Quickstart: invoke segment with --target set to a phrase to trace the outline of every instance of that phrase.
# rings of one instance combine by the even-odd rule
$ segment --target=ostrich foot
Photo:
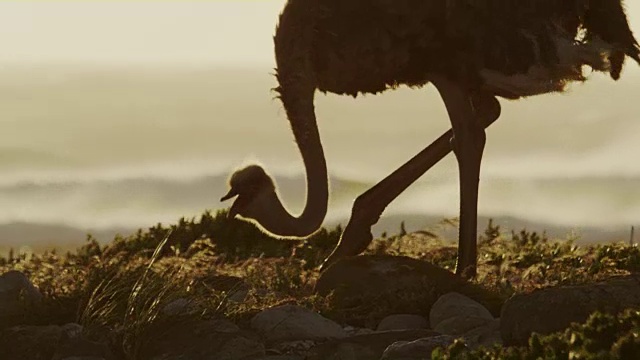
[[[327,258],[320,267],[321,272],[341,258],[349,256],[355,256],[363,252],[372,241],[371,227],[377,222],[387,206],[410,185],[451,151],[450,140],[454,133],[450,129],[418,154],[377,184],[358,197],[354,203],[350,219],[335,249]]]
[[[319,270],[323,271],[338,260],[345,257],[358,255],[365,251],[373,239],[371,228],[378,220],[384,209],[377,215],[371,214],[366,214],[368,208],[358,206],[359,203],[357,199],[352,210],[352,215],[347,225],[343,231],[339,240],[338,244],[333,251],[324,261]],[[362,212],[358,211],[362,209]]]

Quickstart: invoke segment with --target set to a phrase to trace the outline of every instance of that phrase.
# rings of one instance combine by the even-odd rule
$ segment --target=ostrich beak
[[[235,189],[231,188],[226,195],[225,195],[219,200],[222,202],[230,199],[238,195],[238,193]]]
[[[227,218],[232,219],[236,216],[235,215],[239,213],[238,208],[240,202],[238,201],[234,201],[234,202],[231,206],[227,215]],[[234,197],[239,195],[239,193],[233,188],[231,188],[226,195],[225,195],[219,200],[222,202],[230,199]]]

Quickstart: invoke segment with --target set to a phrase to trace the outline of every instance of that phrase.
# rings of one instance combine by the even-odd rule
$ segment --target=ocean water
[[[53,241],[88,231],[106,233],[166,223],[230,205],[217,201],[226,190],[227,175],[237,166],[258,161],[278,180],[279,191],[293,213],[300,212],[304,201],[304,169],[281,105],[270,90],[276,83],[269,68],[143,67],[43,65],[39,66],[7,66],[0,68],[0,219],[0,244]],[[573,84],[568,92],[514,101],[503,100],[503,117],[487,131],[488,140],[482,169],[479,210],[483,216],[517,219],[543,227],[588,228],[627,232],[630,226],[640,224],[640,73],[631,63],[619,83],[596,74],[585,84]],[[331,201],[327,223],[345,222],[354,198],[398,167],[450,127],[444,107],[433,87],[417,90],[401,89],[380,95],[354,98],[317,94],[316,110],[331,177]],[[430,218],[456,216],[459,202],[456,161],[451,154],[399,197],[385,212],[385,217]]]

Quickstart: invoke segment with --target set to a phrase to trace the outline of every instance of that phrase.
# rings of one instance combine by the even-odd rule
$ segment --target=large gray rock
[[[501,338],[499,332],[499,327],[500,321],[495,319],[487,309],[479,303],[465,296],[455,292],[451,292],[441,296],[431,308],[430,317],[432,324],[432,328],[436,331],[443,334],[464,338],[467,345],[471,348],[475,348],[481,345],[487,347],[497,343],[501,343]]]
[[[380,360],[429,360],[433,351],[437,348],[445,348],[452,344],[456,338],[452,336],[444,335],[422,338],[412,341],[399,341],[392,344],[385,350]]]
[[[342,312],[345,322],[358,325],[372,325],[357,323],[364,318],[371,318],[372,314],[379,316],[378,321],[388,315],[396,313],[411,313],[428,315],[431,307],[441,295],[454,291],[465,295],[480,302],[494,314],[499,314],[503,301],[493,293],[477,285],[464,280],[449,271],[423,261],[406,257],[379,255],[359,256],[342,259],[333,264],[322,273],[316,284],[315,290],[318,294],[326,296],[333,292],[331,299],[333,309]]]
[[[256,315],[251,320],[251,328],[263,336],[269,342],[278,342],[300,340],[322,340],[327,339],[342,338],[347,336],[345,330],[338,324],[312,311],[302,307],[293,305],[283,305],[264,310]]]
[[[418,330],[401,330],[378,332],[370,334],[353,336],[341,339],[334,340],[321,344],[310,350],[306,360],[379,360],[386,348],[390,345],[398,341],[412,341],[416,339],[440,335],[433,331],[424,329]]]
[[[480,321],[485,320],[489,321],[494,319],[491,313],[484,306],[468,297],[456,292],[450,292],[439,297],[437,301],[432,305],[429,315],[429,320],[432,328],[436,328],[444,321],[454,318],[462,319],[469,318],[469,322]],[[478,323],[478,326],[483,325]]]
[[[378,324],[377,331],[401,330],[416,329],[424,329],[429,327],[428,320],[427,322],[426,318],[420,315],[408,314],[394,314],[386,317]]]
[[[506,345],[525,345],[533,332],[547,334],[565,329],[573,322],[584,322],[593,312],[598,311],[614,314],[628,308],[640,308],[640,274],[615,277],[602,282],[586,285],[549,288],[532,292],[533,293],[515,295],[506,302],[503,308],[500,323],[502,339]]]

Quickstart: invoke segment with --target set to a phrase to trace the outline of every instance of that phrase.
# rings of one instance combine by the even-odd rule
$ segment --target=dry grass
[[[337,241],[341,229],[323,230],[309,240],[301,242],[271,240],[245,223],[226,219],[226,213],[222,211],[214,215],[206,213],[198,221],[181,219],[177,224],[169,227],[157,226],[102,246],[92,239],[72,253],[63,254],[51,253],[36,254],[28,258],[0,259],[0,273],[13,269],[24,272],[45,295],[45,301],[36,307],[25,309],[0,327],[18,324],[61,324],[69,322],[81,322],[88,337],[107,341],[115,353],[126,359],[141,359],[140,350],[147,341],[168,325],[221,316],[228,317],[243,327],[254,314],[265,308],[282,303],[297,303],[331,316],[330,301],[313,294],[313,287],[319,275],[315,269]],[[622,243],[581,247],[575,245],[574,239],[553,240],[534,232],[504,233],[490,222],[479,242],[479,273],[477,282],[503,296],[556,285],[585,283],[617,274],[622,274],[640,270],[640,249]],[[450,269],[455,265],[456,245],[439,237],[437,226],[420,233],[403,234],[375,240],[367,252],[408,256],[433,262],[439,266]],[[172,313],[165,307],[177,301],[186,311]]]

